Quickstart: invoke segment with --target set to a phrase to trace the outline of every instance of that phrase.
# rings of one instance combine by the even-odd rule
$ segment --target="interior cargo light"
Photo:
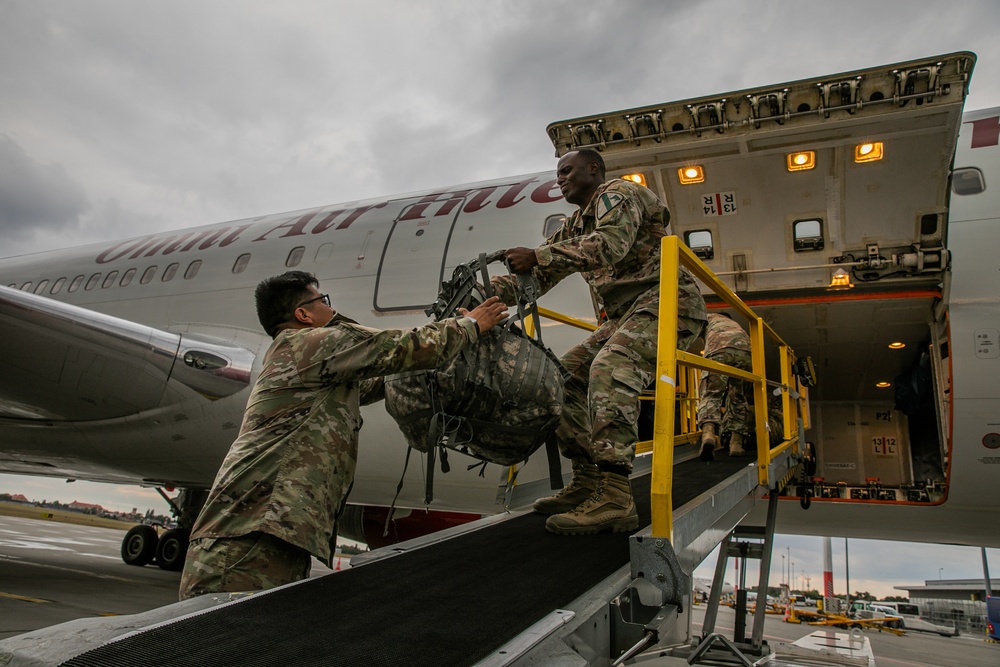
[[[829,285],[829,289],[834,290],[839,290],[852,288],[854,285],[851,283],[849,274],[842,268],[838,268],[833,274],[832,279]]]
[[[887,346],[891,349],[901,349],[906,347],[905,343],[901,342],[892,342]]]
[[[883,142],[871,142],[857,145],[855,148],[855,154],[854,161],[857,163],[871,162],[883,159]]]
[[[881,388],[887,388],[891,386],[891,383],[886,381],[883,381],[876,383],[876,387]]]
[[[678,175],[680,184],[684,185],[691,184],[700,183],[705,180],[704,169],[699,165],[692,165],[678,169]]]
[[[786,155],[786,164],[787,170],[791,172],[809,170],[815,168],[815,151],[800,151],[802,152],[791,153]]]
[[[646,186],[646,180],[645,176],[641,173],[634,173],[630,174],[625,174],[620,177],[624,180],[628,180],[641,185]]]

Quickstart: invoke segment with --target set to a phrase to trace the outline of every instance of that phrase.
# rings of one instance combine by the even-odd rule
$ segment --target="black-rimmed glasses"
[[[297,305],[296,308],[302,307],[314,302],[318,301],[322,301],[327,307],[332,307],[330,298],[328,294],[323,294],[319,296],[302,302]]]

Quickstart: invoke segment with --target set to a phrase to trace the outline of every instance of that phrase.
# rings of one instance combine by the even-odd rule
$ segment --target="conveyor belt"
[[[348,666],[395,665],[438,667],[474,664],[555,609],[564,607],[630,561],[628,535],[556,536],[544,530],[544,516],[529,513],[416,550],[270,592],[113,641],[62,663],[68,667],[158,665],[202,667],[296,665]],[[673,502],[675,509],[747,465],[749,459],[722,459],[710,465],[694,460],[676,465]],[[649,475],[632,478],[641,526],[649,525]]]

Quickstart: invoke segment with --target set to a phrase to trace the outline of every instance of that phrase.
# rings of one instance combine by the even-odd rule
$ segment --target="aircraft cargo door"
[[[424,310],[436,300],[443,277],[443,264],[452,230],[464,203],[463,198],[455,198],[431,203],[421,201],[403,207],[393,224],[382,252],[379,265],[373,307],[378,312]]]

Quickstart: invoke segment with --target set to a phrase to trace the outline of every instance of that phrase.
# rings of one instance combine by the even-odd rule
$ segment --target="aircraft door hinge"
[[[894,99],[897,105],[901,107],[906,105],[908,101],[914,97],[918,97],[918,104],[924,99],[929,102],[933,100],[935,95],[941,95],[942,91],[939,85],[939,73],[944,63],[938,62],[931,65],[910,70],[893,70],[896,80]]]
[[[700,105],[696,107],[692,105],[685,105],[692,118],[692,132],[700,137],[702,132],[706,130],[713,129],[719,133],[723,133],[726,128],[725,105],[727,100],[724,98],[720,100]]]
[[[821,83],[817,84],[820,94],[820,110],[827,119],[832,108],[845,108],[851,114],[855,113],[856,109],[862,106],[859,96],[860,85],[863,77],[859,76],[852,79],[829,83]]]
[[[593,122],[576,125],[570,125],[569,128],[572,138],[572,147],[578,149],[578,148],[599,146],[602,149],[606,147],[603,130],[603,120],[598,120]]]
[[[788,118],[787,101],[789,91],[787,88],[780,91],[746,96],[749,103],[750,120],[756,129],[761,128],[761,121],[765,119],[773,119],[780,125]]]
[[[654,112],[645,114],[635,115],[626,114],[624,117],[628,125],[630,134],[629,139],[639,146],[643,138],[651,138],[658,143],[662,141],[663,136],[662,125],[662,109]]]

